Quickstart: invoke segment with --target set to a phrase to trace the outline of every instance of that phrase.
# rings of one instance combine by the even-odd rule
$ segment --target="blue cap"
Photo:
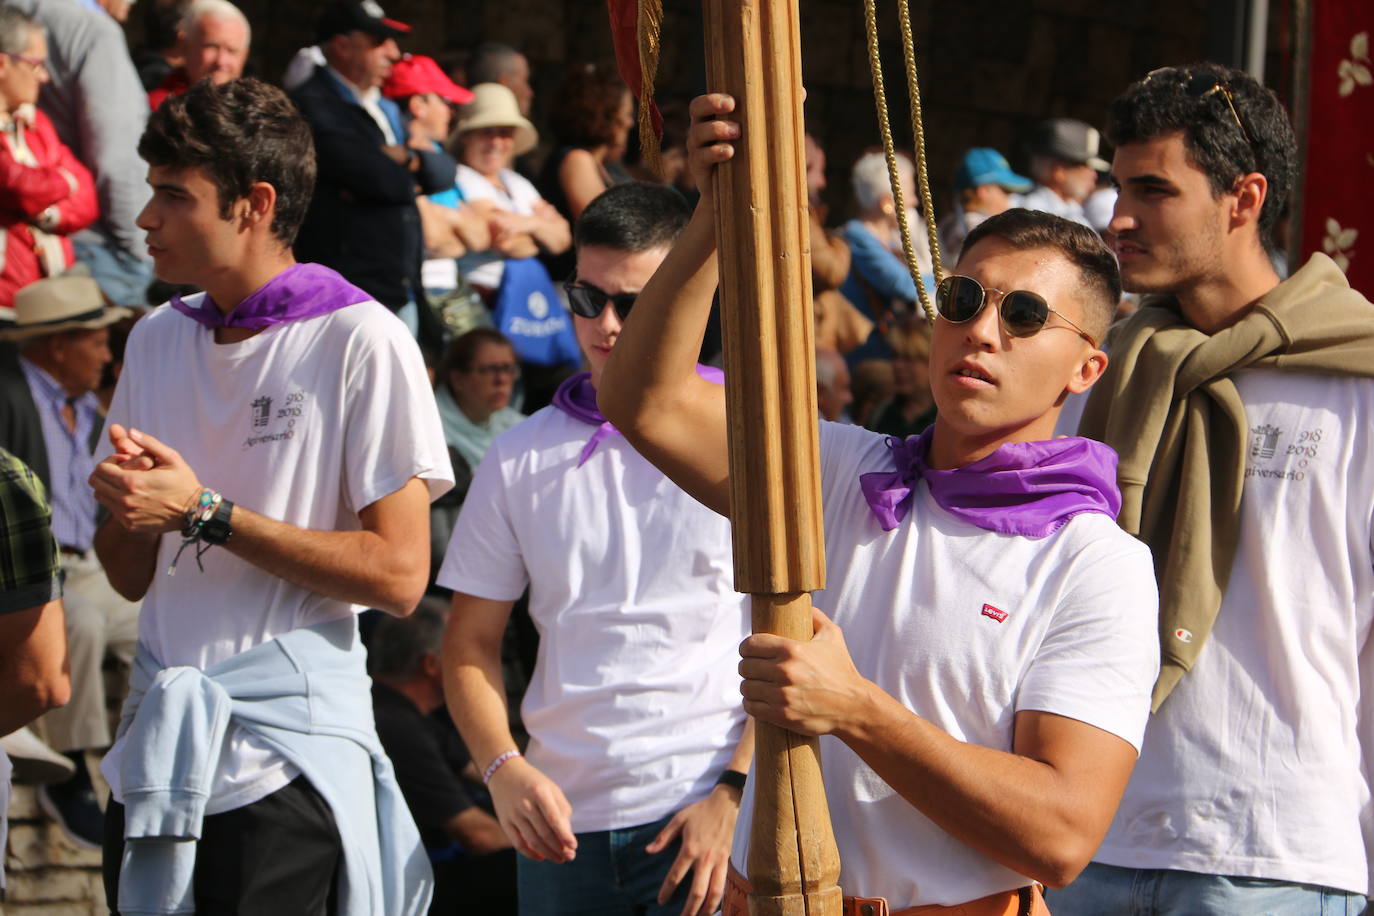
[[[995,184],[1010,192],[1027,192],[1034,186],[1031,180],[1012,171],[1006,158],[996,150],[991,148],[973,148],[966,152],[955,174],[954,183],[956,190],[972,189],[982,185]]]

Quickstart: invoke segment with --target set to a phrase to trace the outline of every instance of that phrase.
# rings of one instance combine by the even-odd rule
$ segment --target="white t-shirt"
[[[1257,369],[1233,374],[1249,425],[1239,541],[1228,586],[1213,632],[1194,665],[1150,722],[1140,758],[1114,823],[1095,859],[1113,865],[1247,876],[1314,884],[1365,894],[1371,887],[1367,865],[1374,846],[1370,786],[1374,715],[1367,700],[1374,674],[1374,650],[1369,639],[1374,601],[1374,380]]]
[[[471,167],[460,164],[457,171],[456,185],[465,202],[490,201],[499,209],[523,216],[534,215],[534,205],[543,199],[533,184],[512,169],[502,169],[498,176],[504,191]],[[458,260],[459,269],[470,284],[492,289],[499,288],[503,274],[505,257],[496,250],[469,252]]]
[[[478,467],[437,580],[446,587],[489,600],[515,600],[530,586],[530,614],[541,636],[538,658],[521,710],[530,737],[528,760],[558,784],[571,804],[574,832],[617,829],[649,823],[707,796],[737,746],[744,722],[739,689],[737,646],[748,632],[746,599],[734,591],[729,523],[692,499],[644,459],[619,435],[606,436],[581,468],[576,462],[595,428],[549,406],[497,438]]]
[[[401,322],[380,304],[365,301],[316,318],[272,326],[239,343],[215,344],[212,331],[167,306],[159,307],[136,325],[128,341],[125,365],[107,421],[148,432],[180,453],[203,484],[257,513],[310,530],[359,530],[358,512],[417,477],[426,478],[432,499],[452,486],[451,469],[437,411],[419,350]],[[354,614],[362,608],[294,585],[216,547],[205,551],[200,572],[191,546],[181,556],[174,576],[166,573],[182,540],[175,532],[162,536],[156,569],[140,614],[139,639],[162,665],[206,668],[295,629]],[[234,728],[221,757],[207,813],[217,813],[252,803],[289,782],[296,772],[284,759],[242,731]],[[122,742],[118,740],[105,761],[106,772],[117,772]]]
[[[859,474],[893,468],[884,436],[861,428],[822,422],[820,444],[828,587],[814,595],[814,603],[841,627],[857,670],[909,709],[961,741],[1010,752],[1017,711],[1042,710],[1092,724],[1139,747],[1158,665],[1156,588],[1148,550],[1102,513],[1079,514],[1043,540],[993,533],[958,520],[935,504],[924,481],[914,491],[912,510],[895,530],[884,533],[860,490]],[[953,905],[1032,883],[959,842],[902,798],[840,740],[825,735],[820,741],[825,788],[842,867],[840,885],[850,894],[885,897],[893,909],[930,904]],[[733,862],[744,872],[754,796],[748,788],[735,835]]]

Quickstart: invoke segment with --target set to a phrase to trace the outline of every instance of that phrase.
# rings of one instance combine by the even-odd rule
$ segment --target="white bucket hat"
[[[538,144],[538,133],[534,126],[520,114],[518,103],[513,92],[507,87],[498,83],[483,83],[472,87],[473,99],[463,109],[454,137],[460,137],[465,133],[477,129],[493,127],[515,127],[514,155],[518,156],[530,151]]]
[[[15,325],[0,332],[0,339],[24,340],[69,330],[104,328],[134,313],[128,308],[107,306],[99,285],[88,276],[61,276],[39,280],[20,289],[14,299]]]

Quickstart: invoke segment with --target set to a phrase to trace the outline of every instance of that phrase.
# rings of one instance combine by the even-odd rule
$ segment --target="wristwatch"
[[[201,531],[201,538],[207,543],[214,545],[224,545],[232,535],[231,518],[234,505],[231,501],[224,499],[220,503],[216,510],[210,519],[204,522]]]

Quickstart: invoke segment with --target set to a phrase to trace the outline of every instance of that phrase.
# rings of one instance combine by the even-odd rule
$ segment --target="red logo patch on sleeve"
[[[1008,613],[990,604],[984,603],[982,607],[981,615],[991,618],[1000,623],[1006,620]]]

